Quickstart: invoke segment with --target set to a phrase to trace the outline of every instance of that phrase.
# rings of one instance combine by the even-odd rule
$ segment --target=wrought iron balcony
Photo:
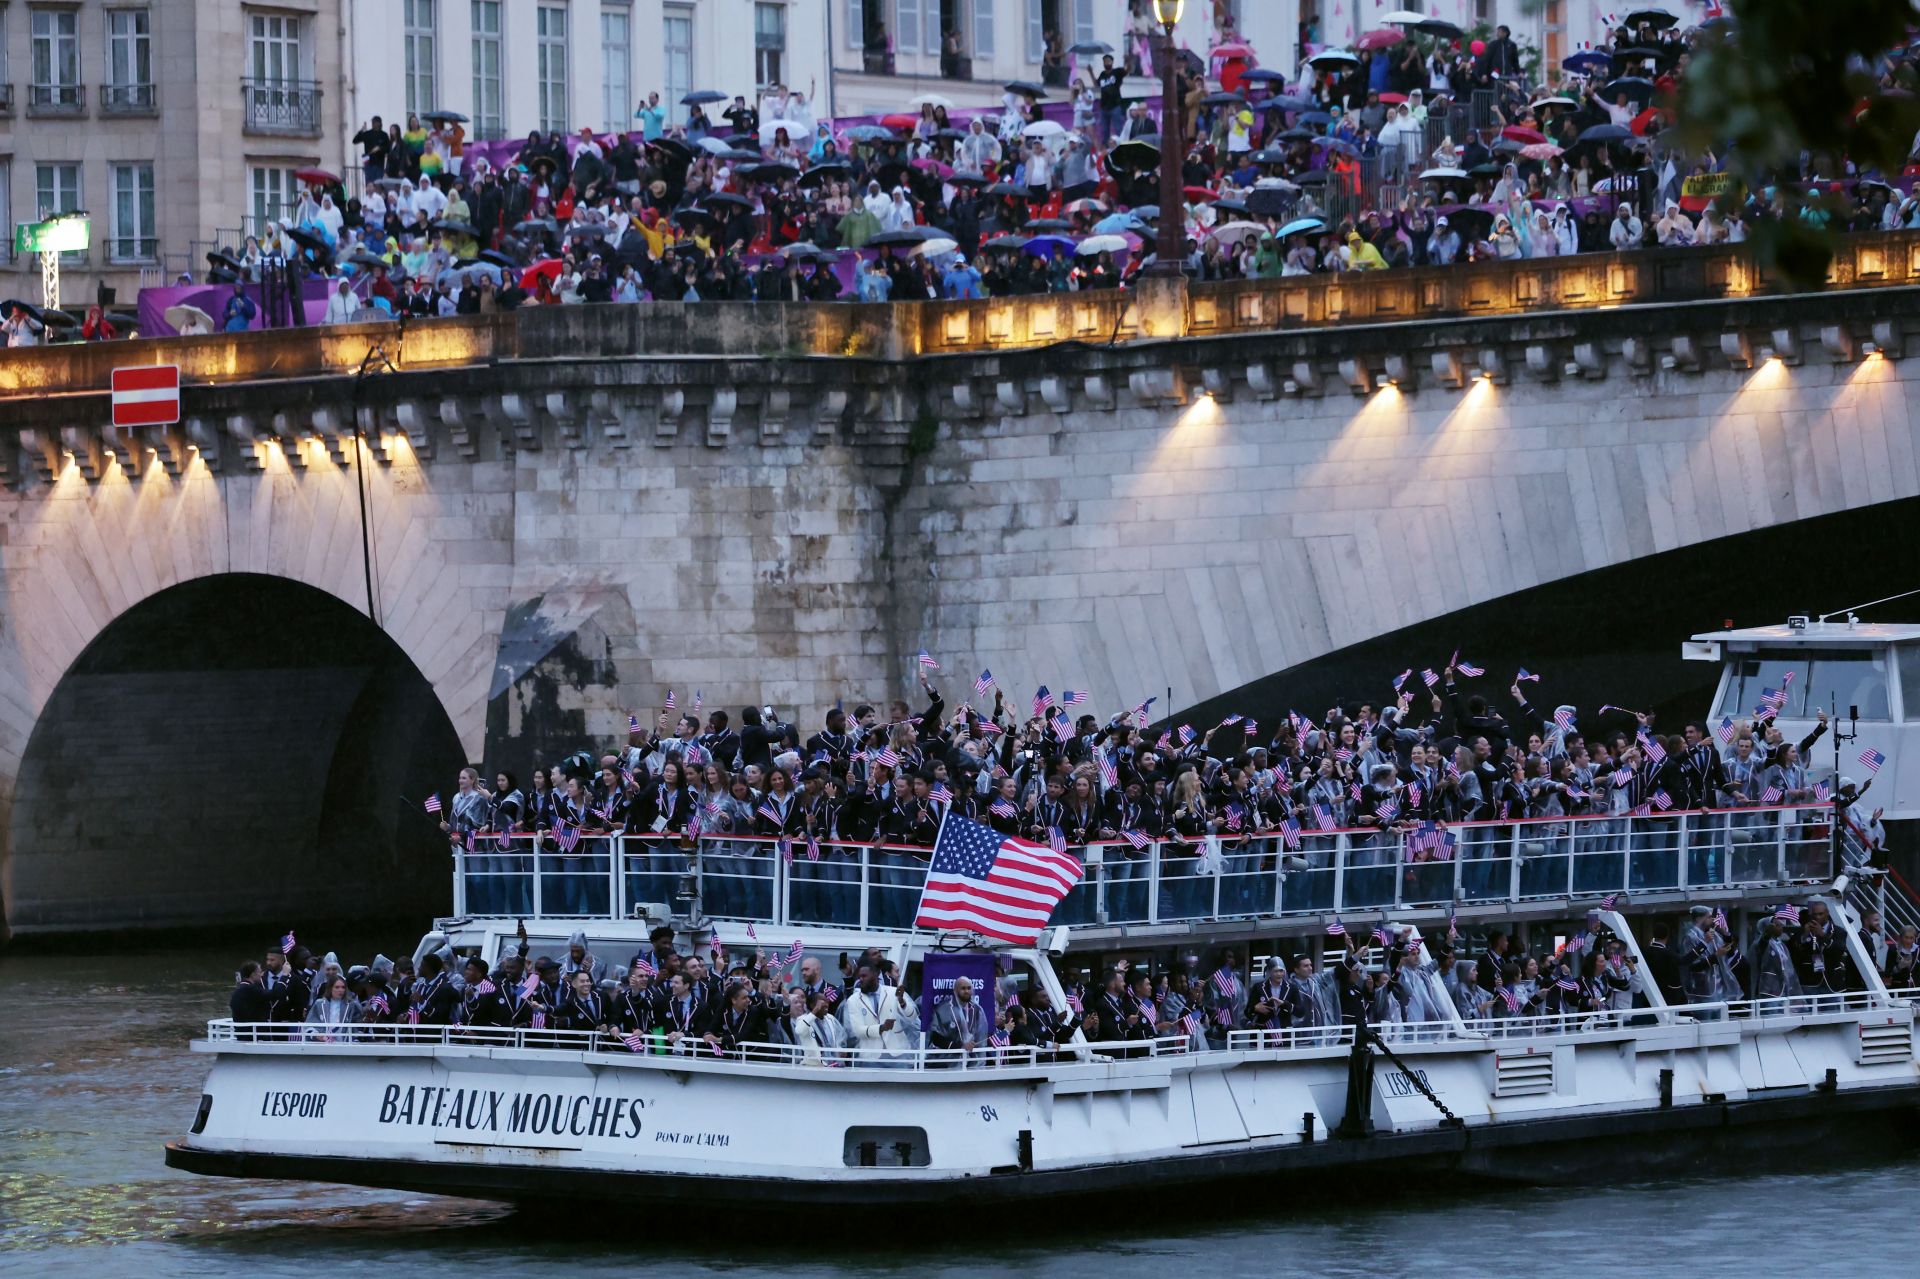
[[[86,97],[83,85],[78,83],[59,83],[55,84],[31,84],[28,90],[27,115],[34,117],[78,117],[86,114]]]
[[[157,115],[157,87],[151,83],[119,83],[100,85],[100,108],[102,115],[128,116],[133,115]]]
[[[244,111],[243,131],[252,134],[316,137],[321,133],[321,88],[317,82],[289,80],[265,80],[243,79],[242,84]]]

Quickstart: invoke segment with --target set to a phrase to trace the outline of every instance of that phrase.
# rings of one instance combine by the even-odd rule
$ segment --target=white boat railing
[[[1122,1062],[1193,1055],[1207,1050],[1185,1034],[1130,1041],[1074,1041],[1055,1048],[986,1045],[972,1050],[921,1046],[886,1050],[763,1042],[722,1049],[692,1036],[670,1044],[662,1034],[648,1034],[636,1048],[619,1036],[591,1031],[369,1023],[338,1025],[245,1022],[217,1019],[207,1022],[205,1039],[214,1044],[320,1045],[336,1050],[390,1052],[397,1047],[581,1052],[664,1060],[703,1060],[741,1065],[848,1069],[943,1070],[1041,1066],[1066,1062]],[[1448,1020],[1376,1024],[1372,1029],[1383,1042],[1396,1049],[1419,1044],[1477,1044],[1619,1034],[1652,1028],[1718,1023],[1756,1029],[1783,1022],[1832,1020],[1920,1004],[1920,989],[1905,988],[1882,997],[1870,992],[1842,992],[1703,1003],[1667,1008],[1642,1008],[1458,1021]],[[1343,1025],[1229,1031],[1224,1047],[1227,1052],[1258,1054],[1351,1048],[1355,1028]]]
[[[1159,840],[1139,849],[1120,839],[1070,848],[1087,865],[1086,879],[1056,908],[1053,923],[1085,927],[1335,915],[1345,911],[1467,907],[1638,893],[1705,893],[1825,881],[1832,876],[1831,803],[1624,815],[1539,818],[1422,827],[1252,832],[1214,840]],[[930,849],[896,844],[820,841],[816,858],[801,839],[615,833],[583,838],[567,852],[545,834],[475,835],[472,850],[454,846],[454,914],[470,918],[630,919],[652,908],[681,913],[696,894],[707,918],[783,925],[813,925],[883,932],[910,931]]]

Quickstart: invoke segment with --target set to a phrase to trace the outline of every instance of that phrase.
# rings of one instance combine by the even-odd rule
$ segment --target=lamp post
[[[1185,0],[1153,0],[1153,14],[1163,29],[1164,38],[1159,55],[1162,92],[1162,116],[1160,138],[1160,215],[1157,229],[1155,275],[1176,276],[1183,275],[1184,246],[1184,202],[1182,198],[1184,151],[1182,140],[1181,104],[1177,87],[1174,30],[1183,13]]]

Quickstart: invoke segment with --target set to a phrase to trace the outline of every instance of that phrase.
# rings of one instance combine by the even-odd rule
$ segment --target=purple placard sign
[[[921,1005],[921,1023],[923,1035],[931,1036],[936,1008],[951,998],[955,981],[962,976],[969,978],[973,984],[974,996],[988,1016],[992,1017],[996,957],[990,952],[967,951],[951,953],[929,952],[923,958]]]

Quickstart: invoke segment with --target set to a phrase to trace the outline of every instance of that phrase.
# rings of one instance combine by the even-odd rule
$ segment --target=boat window
[[[1903,644],[1898,646],[1900,681],[1902,691],[1904,714],[1908,720],[1920,720],[1920,644]]]
[[[1735,654],[1729,661],[1730,678],[1716,714],[1737,718],[1753,716],[1766,692],[1786,687],[1787,697],[1779,716],[1784,719],[1811,719],[1816,711],[1835,701],[1844,713],[1848,705],[1857,705],[1862,720],[1890,720],[1885,650],[1879,649],[1796,650],[1793,654]]]

